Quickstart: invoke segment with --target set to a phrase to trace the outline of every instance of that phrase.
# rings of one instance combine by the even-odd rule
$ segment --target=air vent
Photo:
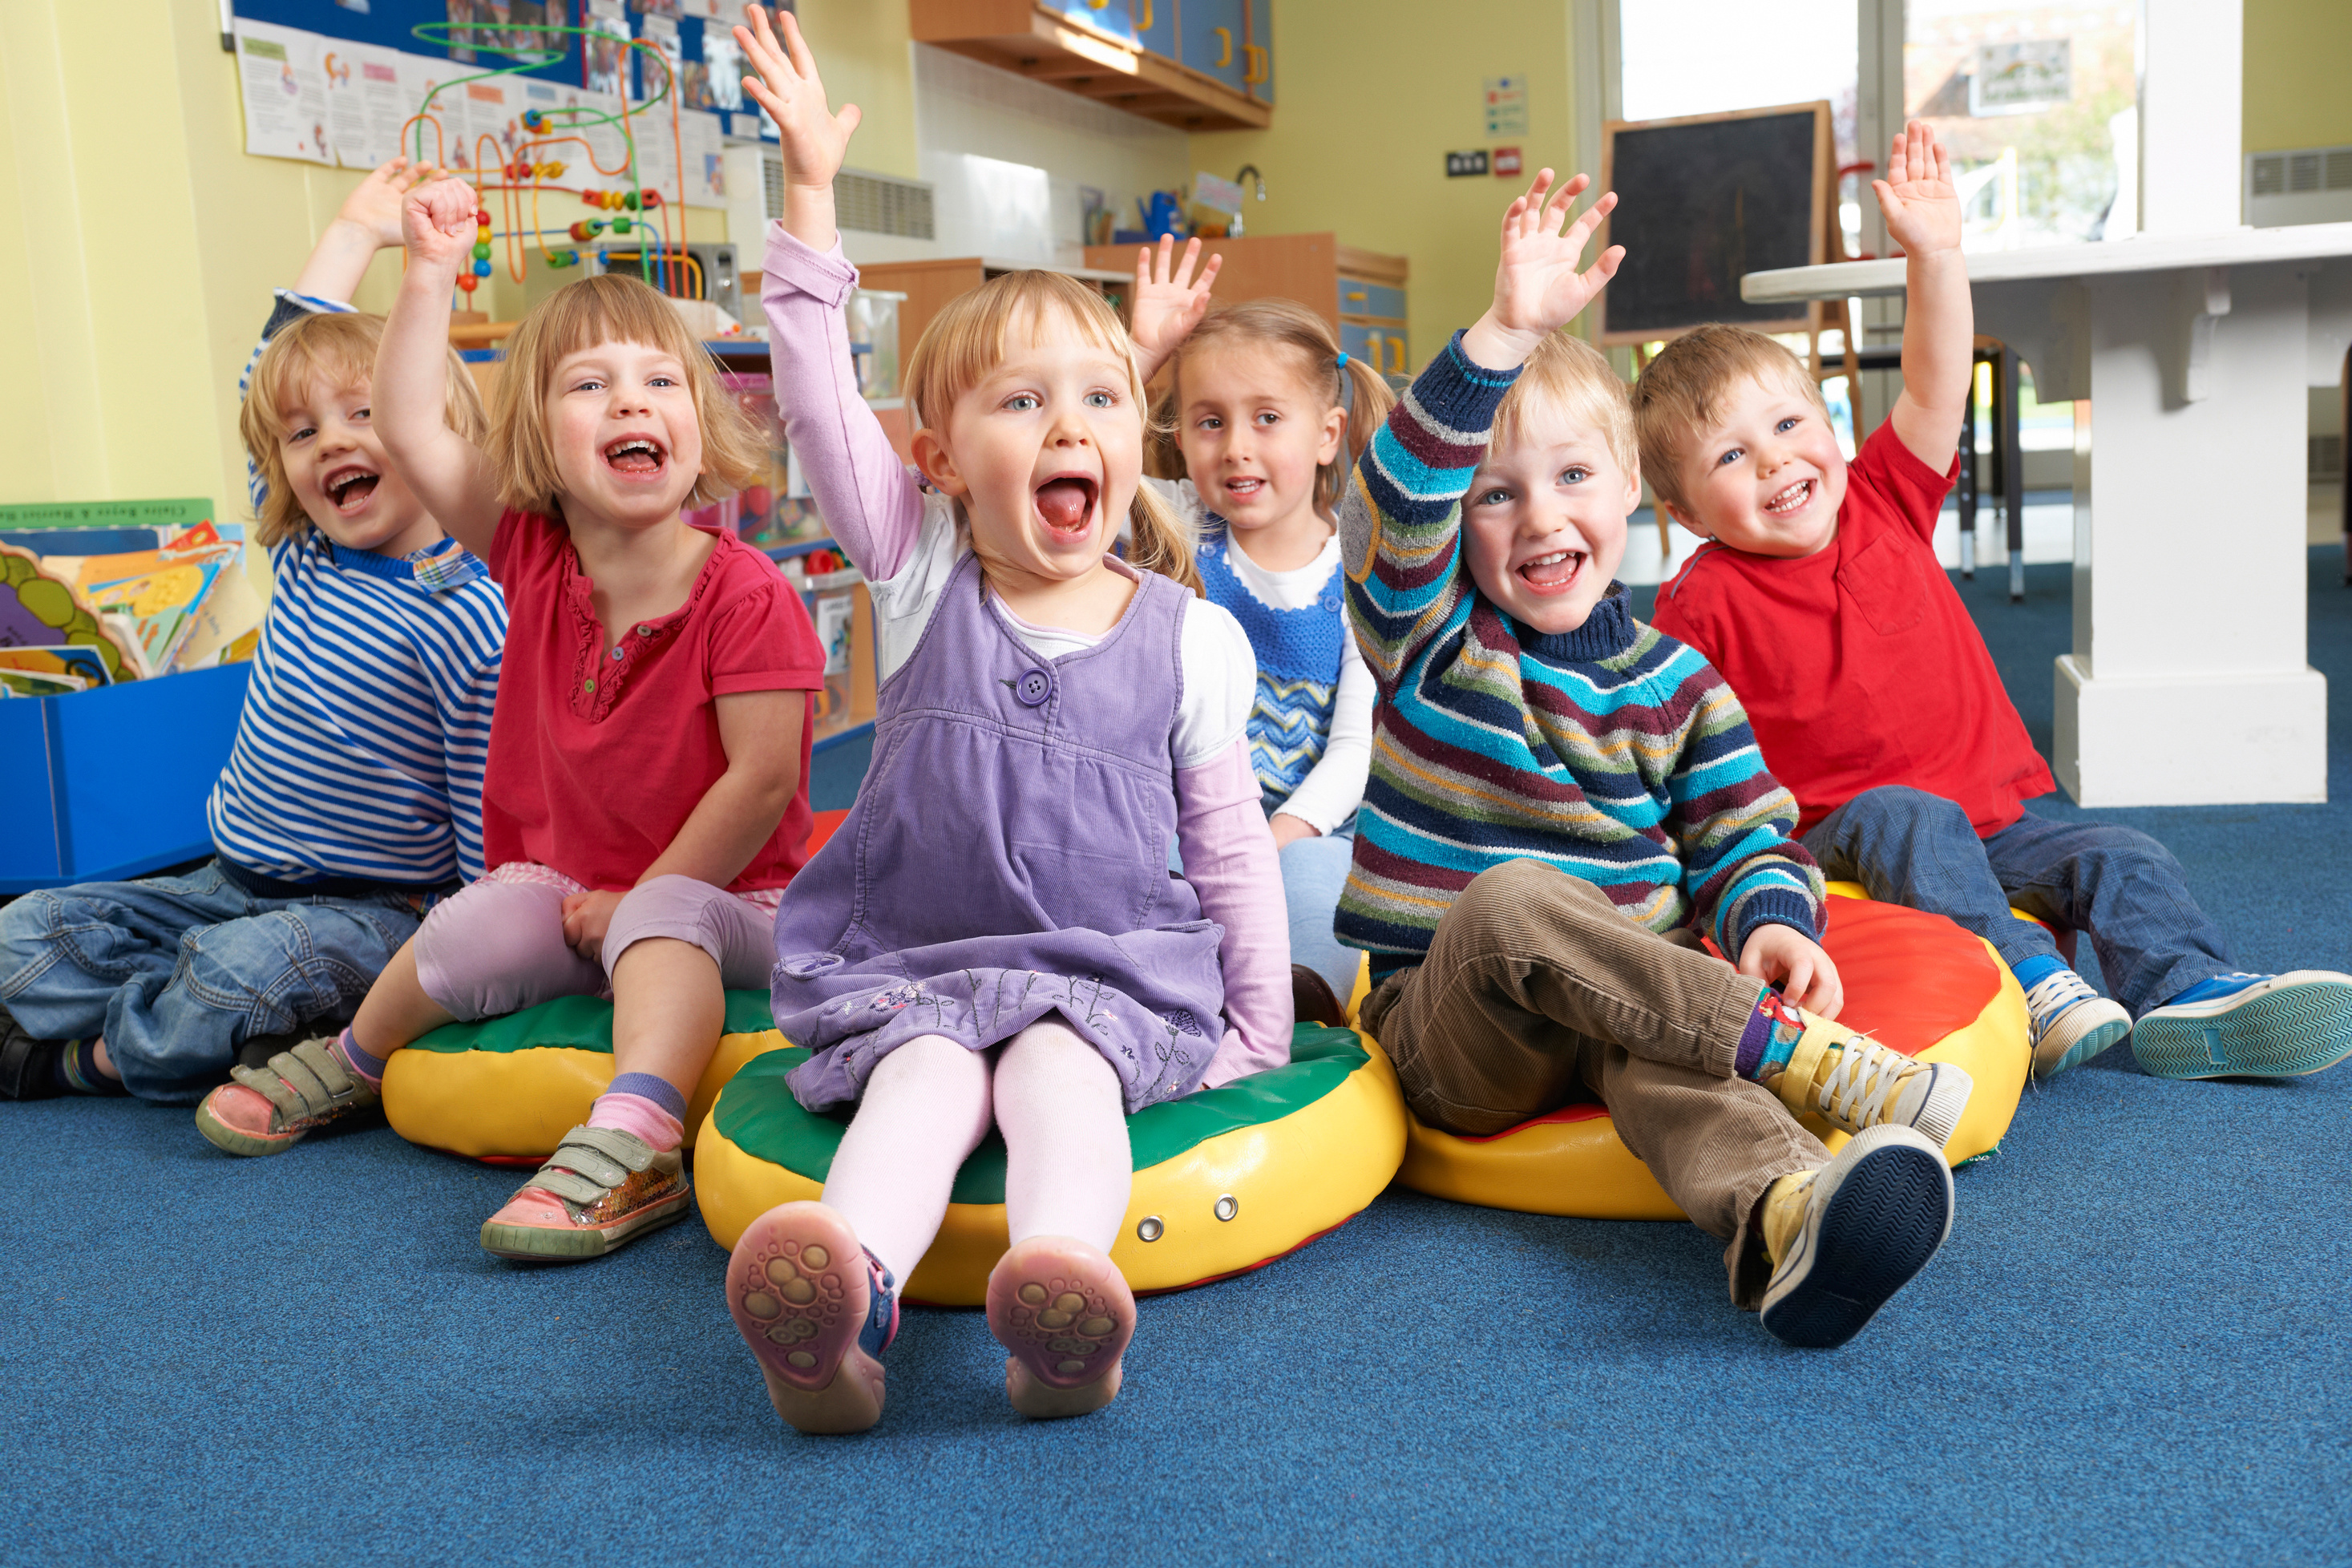
[[[2352,145],[2265,152],[2245,158],[2245,214],[2248,223],[2263,227],[2298,224],[2352,220]]]
[[[2311,435],[2307,438],[2307,479],[2312,483],[2336,482],[2345,478],[2345,440],[2339,434]]]
[[[840,228],[926,240],[936,238],[933,188],[930,183],[845,170],[836,175],[834,185],[837,225]],[[767,152],[762,160],[765,208],[770,219],[782,216],[783,177],[781,156]]]

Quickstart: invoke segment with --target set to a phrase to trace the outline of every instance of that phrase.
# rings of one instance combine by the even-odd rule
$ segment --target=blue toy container
[[[127,879],[214,853],[205,818],[205,802],[230,753],[251,668],[241,663],[52,697],[0,700],[0,897],[77,882]]]

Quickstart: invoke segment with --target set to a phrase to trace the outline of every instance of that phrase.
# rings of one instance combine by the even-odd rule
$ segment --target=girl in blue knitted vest
[[[1157,257],[1139,257],[1132,329],[1145,375],[1171,360],[1171,385],[1158,408],[1174,440],[1158,443],[1166,479],[1144,479],[1173,505],[1197,537],[1197,564],[1207,596],[1238,619],[1257,658],[1258,681],[1248,729],[1251,759],[1280,854],[1294,961],[1318,973],[1343,1005],[1357,981],[1360,955],[1336,941],[1333,918],[1352,856],[1354,815],[1363,795],[1370,760],[1374,684],[1346,626],[1335,515],[1345,477],[1395,402],[1374,369],[1341,352],[1328,323],[1289,299],[1256,300],[1204,314],[1219,258],[1192,280],[1198,240],[1171,273],[1172,241],[1163,239]]]

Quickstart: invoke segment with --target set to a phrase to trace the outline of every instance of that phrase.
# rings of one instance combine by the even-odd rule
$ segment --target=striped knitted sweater
[[[1462,355],[1459,337],[1424,370],[1367,449],[1339,511],[1350,625],[1379,688],[1370,774],[1336,934],[1370,953],[1376,979],[1422,960],[1442,913],[1476,874],[1512,858],[1531,858],[1601,886],[1627,916],[1660,932],[1696,922],[1734,960],[1756,926],[1778,922],[1816,935],[1823,885],[1816,864],[1793,840],[1794,798],[1765,771],[1743,710],[1723,679],[1696,652],[1634,619],[1617,584],[1575,631],[1546,636],[1523,628],[1475,589],[1461,554],[1461,500],[1485,452],[1496,407],[1517,374],[1481,371]]]

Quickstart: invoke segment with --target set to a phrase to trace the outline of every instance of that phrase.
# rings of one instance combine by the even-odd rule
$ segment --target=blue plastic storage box
[[[0,699],[0,896],[77,882],[125,879],[213,854],[205,812],[210,791],[229,757],[251,667],[239,663],[52,697]]]

